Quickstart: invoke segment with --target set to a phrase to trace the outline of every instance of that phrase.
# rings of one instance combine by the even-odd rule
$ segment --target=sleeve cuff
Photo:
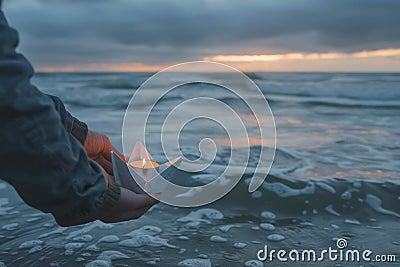
[[[88,126],[84,123],[75,118],[73,118],[73,123],[71,133],[79,142],[83,145],[86,139],[88,131]]]
[[[100,208],[100,209],[104,209],[105,211],[109,210],[115,206],[119,200],[121,191],[121,189],[118,185],[117,186],[113,180],[112,181],[108,181],[107,186],[107,188],[103,196],[103,202],[101,207]]]
[[[112,181],[108,180],[106,183],[106,188],[104,192],[99,199],[97,203],[93,205],[91,209],[79,210],[74,211],[70,211],[66,213],[53,213],[53,217],[54,216],[58,224],[67,226],[86,223],[99,219],[99,215],[100,216],[109,212],[116,206],[119,200],[121,192],[121,188]]]

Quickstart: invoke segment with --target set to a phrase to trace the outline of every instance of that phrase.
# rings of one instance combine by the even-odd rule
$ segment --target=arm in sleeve
[[[66,130],[76,138],[83,145],[85,141],[87,136],[88,129],[87,125],[71,115],[65,108],[64,104],[63,103],[58,97],[50,95],[48,95],[53,101],[56,109],[59,114],[61,118],[61,121]]]
[[[30,79],[33,74],[32,65],[20,54],[16,53],[15,49],[18,43],[17,32],[9,27],[0,9],[0,145],[0,177],[10,183],[27,204],[44,212],[51,213],[57,218],[80,218],[109,208],[115,205],[119,198],[120,188],[111,183],[106,182],[101,167],[89,159],[79,141],[67,130],[52,98],[44,94],[31,84]]]

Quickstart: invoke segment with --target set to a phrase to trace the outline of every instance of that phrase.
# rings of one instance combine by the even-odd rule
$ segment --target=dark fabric
[[[64,126],[64,128],[76,138],[83,145],[86,139],[87,135],[88,129],[87,125],[71,115],[65,108],[64,104],[62,102],[59,98],[55,96],[49,95],[49,97],[53,100],[55,107],[61,118],[61,122]]]
[[[78,120],[79,119],[74,118],[73,120],[73,124],[72,128],[71,133],[74,137],[78,139],[82,145],[83,145],[86,139],[88,131],[88,128],[86,124]]]
[[[31,206],[47,213],[51,213],[55,216],[62,216],[66,215],[76,218],[90,214],[106,206],[114,206],[119,197],[119,191],[111,185],[107,186],[101,167],[93,161],[89,160],[81,144],[84,132],[82,129],[74,130],[74,119],[65,109],[62,102],[43,93],[30,83],[30,79],[34,72],[32,67],[25,57],[15,51],[18,41],[17,32],[8,26],[2,11],[0,9],[0,177],[12,185],[24,201]],[[75,138],[71,133],[78,134]]]

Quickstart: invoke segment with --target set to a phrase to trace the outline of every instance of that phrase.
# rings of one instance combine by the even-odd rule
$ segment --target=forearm
[[[113,178],[106,173],[103,174],[106,178],[106,183],[107,191],[112,193],[106,195],[105,197],[108,198],[103,201],[103,205],[94,212],[88,214],[84,216],[74,217],[67,214],[53,214],[56,220],[59,225],[64,227],[83,224],[94,221],[98,219],[102,219],[102,217],[110,213],[114,207],[114,204],[118,202],[121,194],[121,190],[115,183]]]
[[[54,104],[56,110],[59,114],[61,119],[61,122],[67,131],[75,137],[83,145],[87,137],[88,129],[87,125],[83,122],[74,117],[66,110],[64,105],[61,100],[57,97],[56,96],[48,95],[52,100]]]
[[[17,33],[8,26],[0,10],[0,138],[1,142],[0,157],[0,177],[12,184],[25,202],[32,206],[45,212],[49,212],[59,218],[63,217],[78,218],[89,216],[116,203],[119,196],[118,188],[110,188],[106,183],[105,178],[99,165],[88,159],[85,151],[76,138],[72,136],[63,123],[62,119],[51,98],[37,90],[29,81],[34,72],[28,61],[21,55],[15,52],[18,41]]]

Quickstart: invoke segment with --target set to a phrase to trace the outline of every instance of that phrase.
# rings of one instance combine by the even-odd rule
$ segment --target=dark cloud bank
[[[38,66],[74,64],[138,62],[146,64],[166,64],[188,60],[195,60],[215,54],[268,53],[282,53],[291,51],[318,52],[334,51],[341,52],[349,52],[396,47],[400,47],[400,0],[334,0],[330,1],[312,0],[254,0],[250,1],[222,0],[175,1],[161,0],[157,1],[149,0],[134,1],[128,0],[4,0],[3,8],[11,24],[19,30],[22,42],[20,48]]]

